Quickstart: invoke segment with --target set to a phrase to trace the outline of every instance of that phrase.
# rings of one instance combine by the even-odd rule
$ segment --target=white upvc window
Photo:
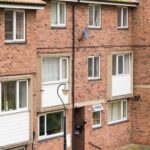
[[[66,57],[59,58],[57,57],[45,57],[43,58],[42,69],[42,83],[47,83],[62,82],[67,82],[68,80],[68,58]]]
[[[108,124],[111,124],[127,120],[127,100],[122,100],[118,101],[110,102],[108,105]]]
[[[91,4],[89,6],[89,27],[94,28],[100,28],[101,26],[101,5],[97,5]]]
[[[23,10],[5,10],[5,42],[24,42],[25,40],[25,11]]]
[[[28,108],[28,80],[20,80],[16,81],[9,81],[1,82],[0,85],[0,113],[11,112],[25,110],[29,109]]]
[[[88,78],[89,80],[100,79],[100,56],[92,56],[88,57]]]
[[[63,125],[64,127],[63,122],[63,113],[62,111],[60,112],[55,112],[47,113],[39,115],[39,119],[37,120],[39,120],[38,125],[39,123],[39,132],[38,137],[39,135],[39,140],[45,139],[47,138],[51,138],[59,136],[62,136],[63,134],[63,127],[64,129]]]
[[[51,26],[61,26],[62,27],[66,26],[66,3],[64,2],[56,2],[52,1],[51,6]]]
[[[118,28],[128,28],[128,7],[118,7]]]
[[[116,54],[118,55],[113,55],[112,58],[112,74],[115,75],[123,75],[130,74],[131,64],[131,54]]]
[[[100,104],[98,105],[94,105],[93,108],[93,126],[91,127],[96,128],[101,127],[102,123],[101,125],[101,113],[103,109],[102,105]]]

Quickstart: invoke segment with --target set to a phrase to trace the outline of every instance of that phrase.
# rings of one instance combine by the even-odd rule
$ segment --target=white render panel
[[[29,111],[22,111],[24,112],[11,113],[3,115],[0,115],[0,146],[6,146],[4,145],[14,144],[16,143],[29,141]]]
[[[58,87],[60,83],[53,83],[51,84],[43,84],[42,87],[42,107],[48,107],[62,105],[62,103],[57,94],[57,87]],[[59,89],[59,94],[65,104],[68,104],[69,102],[69,96],[67,95],[65,95],[67,96],[63,95],[62,90],[64,88],[63,84]],[[67,82],[67,86],[68,88],[68,84]]]
[[[131,79],[131,75],[119,75],[117,76],[112,76],[112,97],[116,96],[120,96],[124,95],[131,94],[132,90],[131,92],[131,82],[132,84]]]

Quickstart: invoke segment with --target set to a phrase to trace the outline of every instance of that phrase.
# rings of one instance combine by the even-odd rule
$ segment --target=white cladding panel
[[[117,76],[112,76],[112,97],[116,96],[120,96],[124,95],[131,94],[132,90],[131,92],[131,82],[132,84],[131,79],[131,75],[119,75]]]
[[[62,105],[61,101],[58,96],[57,93],[57,89],[60,83],[54,83],[52,84],[43,84],[42,87],[42,107],[48,107]],[[64,88],[63,84],[59,89],[59,94],[65,104],[68,104],[69,102],[69,97],[67,93],[66,97],[64,94],[63,96],[62,89]],[[68,83],[67,86],[68,88]]]
[[[14,144],[16,143],[29,141],[29,111],[25,111],[27,112],[11,113],[3,115],[0,115],[0,146],[6,146],[4,145]]]

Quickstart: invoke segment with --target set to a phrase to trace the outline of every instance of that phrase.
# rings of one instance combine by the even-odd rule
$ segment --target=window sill
[[[65,83],[69,83],[69,81],[67,80],[60,80],[58,81],[54,81],[46,82],[42,82],[42,85],[47,85],[56,84]]]
[[[94,130],[102,128],[102,126],[100,125],[93,125],[92,128]]]
[[[61,132],[61,133],[53,135],[48,137],[42,138],[40,140],[40,136],[39,138],[39,142],[38,140],[39,143],[50,140],[58,138],[63,137],[63,132]]]
[[[129,28],[127,27],[117,27],[118,30],[129,30]]]
[[[89,29],[96,30],[101,30],[101,27],[99,26],[88,26]]]
[[[66,29],[66,25],[51,25],[51,29]]]
[[[24,44],[28,43],[24,40],[25,41],[5,41],[5,44]]]
[[[95,78],[88,78],[89,81],[101,80],[101,78],[99,77]]]
[[[121,120],[113,122],[109,122],[108,125],[109,126],[115,125],[118,124],[124,123],[130,121],[127,119],[123,119],[125,120]]]

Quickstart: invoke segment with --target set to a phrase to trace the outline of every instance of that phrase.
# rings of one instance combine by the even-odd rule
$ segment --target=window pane
[[[40,116],[39,119],[40,126],[39,124],[40,127],[39,128],[39,134],[40,136],[45,135],[45,116]]]
[[[100,21],[99,16],[100,18],[99,14],[100,12],[99,11],[100,7],[96,5],[95,7],[95,11],[94,22],[94,26],[99,26],[100,25]]]
[[[95,57],[94,60],[94,77],[99,77],[99,57]]]
[[[96,111],[98,112],[93,112],[93,125],[96,125],[101,124],[100,121],[100,111]]]
[[[5,39],[8,40],[13,40],[13,11],[5,11]]]
[[[59,13],[60,11],[59,17],[60,15],[60,24],[65,24],[65,4],[61,4],[61,2],[59,6],[60,6],[60,10]]]
[[[67,59],[62,59],[62,65],[61,63],[62,67],[61,65],[62,69],[62,75],[61,79],[67,79]]]
[[[57,13],[57,3],[52,3],[52,8],[51,6],[52,11],[51,20],[52,18],[51,22],[52,20],[52,24],[57,25],[58,24],[57,19],[58,19],[57,16],[58,16]]]
[[[126,118],[127,116],[127,101],[123,101],[123,118]]]
[[[127,8],[123,8],[123,26],[127,27],[125,26],[127,26],[128,18],[128,12]]]
[[[14,81],[12,82],[2,82],[2,111],[8,111],[15,110],[16,108],[16,82]]]
[[[25,81],[20,81],[19,84],[19,108],[22,108],[27,107],[27,82]]]
[[[93,6],[89,6],[89,25],[93,26],[93,15],[94,7]]]
[[[123,56],[121,55],[122,56],[118,56],[118,74],[123,74]]]
[[[92,77],[93,75],[93,58],[88,58],[88,77]]]
[[[124,57],[124,72],[125,74],[129,74],[130,70],[129,72],[130,68],[129,70],[130,67],[130,63],[129,61],[130,55],[129,54],[125,54]]]
[[[112,74],[115,75],[116,75],[116,55],[113,55],[112,60]]]
[[[116,121],[121,119],[121,100],[120,102],[116,102],[112,103],[109,104],[109,121]]]
[[[121,7],[119,7],[118,10],[118,27],[121,27],[121,14],[122,10],[121,12]]]
[[[59,80],[59,73],[60,75],[59,70],[59,65],[60,67],[59,62],[59,58],[44,58],[43,61],[42,77],[42,81],[45,82],[51,81],[55,81]]]
[[[22,12],[16,12],[16,39],[24,39],[24,27],[25,29],[24,24],[24,13]]]
[[[48,135],[62,132],[63,126],[63,113],[61,112],[57,112],[59,113],[47,114],[47,119],[46,117],[47,121],[47,125],[46,123],[47,127],[46,129],[47,135]]]

